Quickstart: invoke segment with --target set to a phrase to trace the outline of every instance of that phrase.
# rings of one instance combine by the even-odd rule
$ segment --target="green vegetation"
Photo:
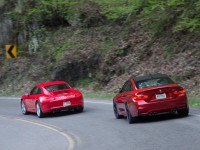
[[[37,52],[40,52],[40,63],[44,63],[47,69],[43,72],[47,77],[49,73],[48,71],[61,64],[64,65],[66,59],[61,57],[68,52],[73,51],[72,55],[76,54],[76,50],[80,50],[79,53],[83,59],[87,59],[87,55],[95,53],[100,54],[103,59],[108,62],[105,64],[100,64],[100,70],[97,71],[93,80],[82,77],[77,82],[77,86],[83,87],[88,87],[92,86],[95,91],[102,89],[102,85],[110,81],[110,74],[120,75],[112,65],[118,60],[117,57],[123,57],[131,53],[133,49],[137,52],[137,41],[133,38],[134,36],[140,40],[144,40],[139,35],[131,33],[141,32],[137,30],[147,31],[147,34],[151,33],[154,39],[158,39],[157,35],[161,36],[167,33],[174,35],[178,35],[193,34],[200,31],[200,0],[114,0],[32,0],[27,1],[23,0],[2,0],[0,3],[0,12],[5,16],[12,20],[14,27],[13,37],[22,34],[24,37],[18,46],[18,56],[26,55],[31,42],[34,47],[33,40],[36,36],[39,40]],[[163,49],[164,59],[168,61],[175,59],[173,56],[177,47],[179,46],[175,40]],[[91,97],[96,96],[101,98],[104,97],[110,97],[106,94],[101,93],[96,94],[89,92],[86,96]],[[178,82],[182,82],[186,79],[182,76],[173,78]],[[130,50],[125,49],[122,47],[129,42],[132,44]],[[196,105],[197,99],[192,99],[190,102],[191,105]],[[38,72],[40,67],[40,66],[32,67],[30,67]],[[80,60],[80,57],[75,57],[76,61]],[[6,87],[10,93],[12,93],[10,88]],[[106,75],[108,79],[102,81],[105,77]],[[110,68],[104,68],[107,64]],[[100,82],[105,82],[102,84],[98,83]],[[4,91],[0,91],[0,93],[4,93]],[[113,70],[111,73],[111,66]]]
[[[31,0],[27,2],[16,3],[15,9],[11,11],[8,13],[14,20],[22,25],[26,26],[29,24],[33,23],[37,23],[45,25],[51,25],[49,26],[59,25],[67,23],[67,18],[69,17],[68,15],[72,10],[76,4],[76,2],[67,1],[59,0],[40,0],[36,2],[33,0]],[[23,6],[23,8],[21,7],[19,6]]]
[[[96,2],[102,6],[103,6],[103,9],[101,13],[103,14],[109,19],[113,20],[128,19],[129,16],[134,15],[135,15],[140,12],[141,8],[145,6],[146,0],[100,0],[102,1],[96,0]]]
[[[140,25],[144,25],[149,29],[153,29],[154,31],[159,32],[171,27],[174,32],[184,31],[189,32],[194,32],[200,30],[200,0],[194,0],[190,1],[186,0],[136,0],[89,0],[91,1],[83,0],[40,0],[36,2],[32,0],[27,2],[15,3],[14,0],[7,0],[6,2],[2,2],[0,6],[13,2],[15,9],[8,10],[7,14],[15,21],[17,26],[23,28],[23,27],[27,28],[29,24],[36,23],[40,25],[50,26],[67,25],[74,21],[78,24],[86,22],[87,21],[83,19],[87,19],[93,17],[89,10],[88,6],[95,7],[94,11],[98,10],[106,19],[113,21],[128,23],[131,23],[137,21],[134,19],[140,18]]]
[[[190,97],[189,100],[189,105],[195,107],[200,107],[200,98],[196,97]]]
[[[1,8],[4,4],[5,3],[4,0],[1,0],[0,2],[0,6]]]
[[[133,21],[134,19],[135,18],[140,17],[141,19],[140,18],[141,23],[145,25],[148,29],[152,29],[156,32],[160,32],[167,29],[167,28],[171,28],[175,32],[184,31],[193,32],[197,31],[200,27],[200,0],[194,0],[190,1],[186,0],[151,0],[103,0],[99,2],[98,3],[103,6],[102,14],[103,14],[109,19],[117,21],[118,20]]]
[[[15,34],[22,30],[31,31],[27,37],[30,38],[26,40],[29,41],[35,36],[41,36],[40,33],[42,33],[45,38],[46,31],[45,33],[46,28],[58,27],[63,26],[76,26],[89,27],[94,25],[98,26],[98,22],[103,22],[108,20],[111,22],[125,24],[138,24],[141,29],[145,29],[154,33],[160,33],[163,31],[170,30],[174,32],[194,32],[199,31],[200,27],[200,0],[194,0],[190,1],[186,0],[127,0],[81,0],[40,0],[36,1],[32,0],[25,2],[26,1],[5,0],[0,3],[0,7],[4,7],[7,8],[5,14],[13,20],[15,28]],[[102,42],[104,46],[99,48],[100,51],[104,53],[112,49],[116,42],[114,39],[108,39],[104,38]],[[59,50],[59,54],[55,57],[59,57],[60,53],[67,49],[66,47],[68,42],[65,42]],[[167,50],[166,59],[170,59],[171,55]],[[9,9],[7,7],[7,5],[13,3],[9,6],[15,8]],[[117,53],[121,54],[122,52],[120,49]],[[169,46],[168,50],[170,50],[172,46]]]
[[[123,56],[124,54],[124,50],[122,49],[117,49],[116,51],[116,55],[119,56]]]
[[[185,78],[181,76],[172,76],[173,81],[174,81],[178,83],[180,83],[185,80]]]
[[[82,95],[86,98],[92,98],[105,99],[111,99],[112,100],[114,96],[114,94],[110,93],[98,93],[90,91],[90,92],[85,93]]]
[[[78,87],[80,87],[85,88],[89,86],[91,82],[91,79],[85,78],[87,79],[82,79],[78,81],[76,82],[78,83],[76,83]]]
[[[175,47],[175,44],[170,44],[172,45],[168,45],[164,50],[164,58],[167,60],[171,60],[172,59]]]
[[[107,54],[115,45],[115,41],[114,41],[110,39],[104,38],[100,44],[99,51],[100,53]]]
[[[61,57],[63,53],[69,49],[72,45],[70,42],[71,41],[67,41],[65,42],[64,42],[62,46],[56,50],[56,55],[55,53],[56,57],[57,62]]]

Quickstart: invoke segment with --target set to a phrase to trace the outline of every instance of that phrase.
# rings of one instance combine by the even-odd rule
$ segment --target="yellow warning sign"
[[[6,45],[6,58],[10,59],[18,57],[17,56],[17,48],[16,44],[11,44],[13,45],[9,44],[11,45]]]

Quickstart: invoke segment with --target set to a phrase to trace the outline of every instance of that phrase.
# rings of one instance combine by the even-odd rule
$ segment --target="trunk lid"
[[[178,95],[173,93],[176,91],[180,91],[178,90],[183,89],[179,86],[175,85],[169,85],[167,86],[162,86],[143,89],[142,90],[142,91],[137,93],[137,95],[142,95],[148,97],[145,100],[145,101],[150,102],[161,100],[163,101],[164,100],[168,100],[176,98]]]
[[[76,95],[72,92],[73,91],[69,89],[65,89],[63,90],[59,90],[51,92],[53,96],[54,96],[56,100],[66,100],[72,98],[76,97],[74,96]]]

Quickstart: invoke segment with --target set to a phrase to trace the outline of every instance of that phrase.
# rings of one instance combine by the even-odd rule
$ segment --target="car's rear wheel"
[[[44,117],[44,113],[43,113],[41,108],[39,102],[36,102],[36,112],[38,117],[40,118]]]
[[[28,114],[28,112],[26,108],[26,106],[23,100],[21,100],[21,110],[24,115]]]
[[[118,112],[116,104],[113,102],[113,108],[114,114],[116,119],[119,119],[123,117],[123,116],[118,114],[120,113]]]
[[[125,104],[127,116],[127,120],[129,123],[130,124],[131,124],[137,121],[137,117],[133,117],[131,114],[127,104]]]
[[[189,108],[182,110],[178,110],[178,114],[181,118],[182,117],[188,116],[189,112]]]

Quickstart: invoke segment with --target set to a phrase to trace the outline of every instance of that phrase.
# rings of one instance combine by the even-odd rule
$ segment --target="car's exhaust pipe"
[[[177,114],[177,112],[178,114],[177,109],[172,109],[171,112],[173,114]]]
[[[156,114],[156,112],[151,112],[150,111],[149,116],[155,116]]]

